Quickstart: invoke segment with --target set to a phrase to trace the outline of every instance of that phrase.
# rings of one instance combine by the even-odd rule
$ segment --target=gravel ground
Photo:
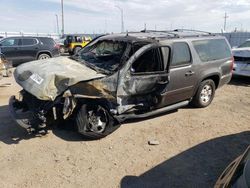
[[[0,83],[12,83],[9,87],[0,86],[0,188],[15,187],[19,188],[28,187],[82,187],[103,187],[107,188],[120,187],[124,188],[133,187],[212,187],[220,174],[229,163],[246,149],[250,142],[250,79],[240,78],[235,79],[229,84],[217,90],[213,103],[208,108],[202,109],[182,108],[177,112],[138,121],[127,122],[111,135],[103,139],[95,141],[87,141],[75,132],[59,129],[52,129],[48,135],[40,137],[27,134],[25,130],[17,126],[8,113],[8,99],[10,95],[16,94],[20,88],[14,83],[13,78],[4,78]],[[149,145],[147,141],[157,141],[159,145]]]

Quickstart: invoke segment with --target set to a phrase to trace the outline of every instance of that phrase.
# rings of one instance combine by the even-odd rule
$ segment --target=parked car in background
[[[19,37],[9,37],[5,38],[0,41],[0,47],[2,52],[5,56],[8,61],[12,62],[12,66],[17,66],[23,63],[35,60],[46,59],[48,59],[52,57],[59,56],[59,47],[52,38],[46,37],[27,37],[21,36]]]
[[[250,145],[247,150],[230,164],[224,171],[219,178],[216,183],[214,188],[250,188]]]
[[[58,46],[59,46],[59,50],[60,54],[63,54],[68,52],[68,48],[65,46],[64,42],[66,39],[67,38],[64,38],[60,39],[56,39],[55,41]]]
[[[134,118],[144,118],[180,108],[190,103],[196,107],[207,107],[213,100],[216,89],[226,84],[231,80],[233,60],[230,46],[224,37],[204,32],[187,32],[179,30],[168,32],[154,32],[146,31],[134,33],[108,35],[97,38],[91,42],[74,56],[70,57],[62,57],[36,62],[32,62],[19,66],[14,73],[16,81],[23,89],[20,93],[20,99],[12,96],[9,103],[10,110],[13,116],[20,125],[28,130],[38,130],[54,123],[71,119],[75,121],[79,132],[87,137],[97,139],[104,137],[116,130],[123,121]]]
[[[65,40],[64,41],[65,48],[67,49],[70,55],[76,54],[78,51],[84,47],[92,40],[91,37],[89,37],[81,35],[67,35]]]
[[[250,39],[249,39],[242,44],[236,48],[233,48],[232,50],[235,61],[233,71],[233,75],[245,76],[250,77]]]

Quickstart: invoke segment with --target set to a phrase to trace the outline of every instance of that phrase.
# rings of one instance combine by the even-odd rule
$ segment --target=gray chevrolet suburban
[[[102,36],[94,40],[72,57],[61,57],[31,62],[21,65],[15,70],[14,75],[17,83],[23,88],[18,99],[14,96],[10,97],[9,105],[11,113],[18,123],[29,131],[47,130],[48,126],[63,121],[68,122],[68,126],[76,125],[78,132],[89,138],[96,139],[104,137],[118,128],[121,122],[133,118],[142,118],[164,113],[184,106],[190,103],[196,107],[207,107],[212,101],[217,89],[230,81],[232,75],[233,59],[229,44],[224,37],[209,33],[197,31],[179,30],[172,31],[146,31],[117,34]]]

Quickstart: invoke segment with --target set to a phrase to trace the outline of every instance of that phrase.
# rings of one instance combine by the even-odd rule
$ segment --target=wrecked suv
[[[135,33],[117,34],[102,36],[91,42],[73,57],[61,57],[30,62],[20,66],[15,70],[14,75],[17,83],[23,88],[18,99],[14,95],[10,99],[9,104],[11,112],[18,124],[30,131],[46,129],[49,125],[68,120],[74,121],[79,133],[90,138],[96,139],[104,137],[117,129],[123,120],[134,118],[142,118],[167,112],[184,106],[190,103],[196,107],[206,107],[212,102],[216,89],[230,81],[232,74],[233,60],[229,44],[225,38],[208,33],[179,30],[168,32],[144,31]],[[73,126],[69,122],[67,126]]]

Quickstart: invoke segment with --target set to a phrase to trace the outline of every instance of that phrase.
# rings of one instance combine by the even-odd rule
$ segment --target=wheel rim
[[[213,91],[212,86],[207,84],[207,85],[204,86],[201,91],[200,98],[200,99],[202,103],[206,103],[210,102],[212,95]]]
[[[90,109],[87,114],[87,116],[89,124],[89,130],[96,133],[102,133],[105,129],[108,123],[108,118],[107,113],[105,109],[99,106],[95,109]]]
[[[44,55],[40,55],[39,58],[40,59],[49,59],[51,57],[49,55],[43,54]]]

